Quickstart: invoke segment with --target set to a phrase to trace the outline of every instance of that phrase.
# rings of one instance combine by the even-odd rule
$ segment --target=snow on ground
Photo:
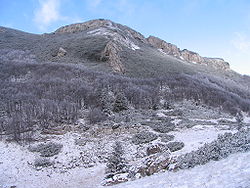
[[[174,141],[177,141],[184,142],[185,145],[184,148],[178,151],[174,152],[175,155],[178,155],[190,152],[197,149],[206,143],[209,143],[215,140],[219,134],[223,134],[227,132],[234,132],[236,131],[228,130],[222,130],[210,125],[197,125],[193,127],[188,129],[183,129],[178,131],[174,131],[169,134],[176,136],[175,137]]]
[[[13,143],[8,143],[0,142],[0,188],[5,188],[16,185],[19,188],[36,188],[40,187],[45,188],[53,188],[58,186],[68,188],[75,188],[79,187],[84,188],[95,188],[100,184],[103,179],[104,175],[104,165],[98,165],[97,167],[89,168],[78,167],[67,170],[59,171],[61,170],[56,170],[51,167],[42,169],[38,171],[31,165],[37,157],[36,153],[29,152],[28,149],[17,144]],[[64,158],[74,156],[74,152],[75,148],[69,148],[71,144],[67,146],[67,142],[71,143],[70,137],[69,140],[65,139],[64,142],[64,147],[62,153],[57,156],[62,162],[66,162]],[[66,156],[65,152],[71,152]]]
[[[225,159],[218,161],[213,161],[201,166],[198,166],[194,168],[185,170],[181,170],[176,172],[165,172],[150,176],[137,180],[120,184],[112,187],[115,188],[250,188],[250,152],[246,153],[240,153],[234,154]]]

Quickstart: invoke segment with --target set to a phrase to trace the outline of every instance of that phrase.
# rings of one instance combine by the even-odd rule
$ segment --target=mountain
[[[141,34],[126,26],[121,25],[108,20],[94,20],[83,23],[69,25],[59,28],[54,32],[49,34],[37,35],[25,33],[14,30],[10,30],[6,28],[2,28],[1,48],[27,49],[36,55],[39,60],[44,61],[55,61],[77,63],[83,63],[86,65],[94,66],[98,70],[104,70],[103,65],[107,71],[110,67],[113,71],[122,73],[130,76],[143,77],[149,77],[160,74],[163,75],[167,72],[193,72],[194,68],[200,71],[214,71],[219,72],[223,70],[229,74],[232,72],[229,67],[229,64],[223,60],[218,58],[204,58],[195,53],[188,50],[179,50],[176,46],[155,37],[146,38]],[[59,55],[59,49],[66,51],[64,56]],[[197,66],[193,64],[198,64]]]
[[[182,175],[191,171],[184,170],[208,163],[205,167],[211,172],[213,167],[223,159],[221,172],[226,173],[222,178],[230,177],[230,172],[227,168],[227,164],[236,158],[243,159],[249,155],[250,97],[250,78],[237,73],[231,69],[229,63],[220,58],[202,57],[197,53],[184,49],[180,49],[175,45],[153,36],[145,37],[140,33],[126,26],[102,18],[85,22],[64,26],[51,33],[37,35],[0,26],[0,144],[3,151],[0,157],[0,172],[4,170],[4,176],[0,178],[1,185],[5,187],[34,187],[38,184],[44,187],[54,187],[59,184],[68,187],[100,187],[103,179],[102,185],[111,185],[137,179],[164,171],[175,179],[179,178],[171,171],[177,171]],[[247,185],[249,174],[247,168],[240,174],[236,174],[231,185]],[[209,181],[226,186],[229,182],[211,175]],[[204,180],[196,187],[207,184]],[[173,182],[178,186],[186,182]],[[232,167],[234,171],[239,170],[237,165]],[[217,161],[213,166],[209,163],[213,160]],[[167,185],[170,181],[161,183]],[[18,173],[12,169],[19,169]],[[230,154],[231,158],[225,160]],[[200,171],[205,171],[201,166]]]

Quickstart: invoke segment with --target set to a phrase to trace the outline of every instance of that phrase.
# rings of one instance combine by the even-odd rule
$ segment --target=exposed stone
[[[108,60],[109,63],[113,70],[116,72],[124,73],[125,71],[125,69],[121,61],[120,55],[119,54],[122,49],[121,46],[114,41],[111,41],[107,43],[104,49],[101,54],[101,60],[103,61]]]
[[[170,161],[170,156],[168,152],[167,152],[163,154],[158,154],[152,155],[146,158],[142,161],[142,163],[137,166],[135,174],[139,174],[138,173],[143,177],[146,176],[149,176],[153,174],[161,171],[168,168],[169,165],[171,160]]]
[[[147,38],[147,40],[152,46],[161,50],[165,53],[165,54],[174,56],[178,58],[189,62],[192,63],[205,65],[213,67],[217,69],[227,70],[231,68],[230,67],[229,63],[220,58],[212,58],[202,57],[197,53],[187,50],[188,49],[181,50],[175,45],[174,45],[156,37],[152,36],[151,36]]]
[[[148,147],[147,147],[146,151],[148,156],[151,155],[158,153],[160,153],[166,151],[166,149],[165,145],[158,143],[157,144],[153,144]]]
[[[129,180],[128,175],[128,173],[124,173],[120,174],[117,174],[115,175],[111,178],[105,179],[105,181],[101,184],[104,186],[110,186],[121,183],[125,182]]]
[[[177,46],[170,43],[165,42],[167,41],[162,40],[159,38],[153,36],[149,36],[147,39],[150,44],[156,48],[164,50],[162,51],[169,55],[174,55],[172,56],[180,57],[180,51],[178,47],[177,49]]]
[[[67,52],[64,48],[60,47],[57,54],[58,57],[62,57],[66,55],[67,53]]]

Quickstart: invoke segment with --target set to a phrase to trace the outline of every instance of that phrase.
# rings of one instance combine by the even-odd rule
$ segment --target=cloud
[[[48,26],[49,26],[54,22],[61,20],[63,20],[63,18],[60,14],[59,7],[60,9],[61,1],[59,0],[39,0],[39,4],[40,6],[34,13],[34,21],[39,29],[43,31],[46,31]]]
[[[250,48],[250,41],[248,37],[245,34],[238,32],[236,33],[235,34],[235,35],[232,41],[231,42],[235,48],[242,52],[248,52],[249,54]]]

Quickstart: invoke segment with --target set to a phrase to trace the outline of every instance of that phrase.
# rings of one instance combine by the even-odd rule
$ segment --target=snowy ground
[[[175,172],[169,172],[161,173],[147,177],[137,180],[113,186],[115,188],[250,188],[250,152],[245,153],[240,153],[232,155],[227,158],[220,161],[214,161],[210,162],[205,165],[186,170],[182,170]]]
[[[130,136],[136,133],[138,128],[136,125],[134,129],[124,130],[120,129],[110,130],[103,129],[97,130],[97,128],[93,129],[94,133],[99,132],[98,137],[92,137],[87,138],[88,134],[73,133],[73,132],[62,135],[51,135],[47,137],[51,141],[63,144],[62,151],[57,155],[50,158],[56,163],[53,167],[43,168],[36,170],[32,164],[39,154],[30,152],[27,148],[14,143],[6,143],[0,140],[0,188],[10,188],[10,186],[17,186],[17,188],[53,188],[59,186],[63,188],[96,188],[100,187],[104,177],[105,168],[105,164],[95,163],[95,159],[108,153],[108,149],[116,137],[125,142],[127,152],[130,156],[130,161],[135,155],[137,146],[133,145],[130,140]],[[232,155],[225,159],[215,162],[210,162],[205,165],[196,167],[192,169],[161,173],[134,181],[120,184],[113,187],[142,188],[190,188],[221,188],[250,188],[250,152],[246,153],[240,153]],[[197,114],[192,120],[197,121],[214,122],[201,125],[196,125],[190,128],[184,127],[168,133],[175,136],[174,141],[180,141],[185,143],[184,148],[171,154],[177,156],[197,149],[205,143],[209,143],[216,139],[218,135],[227,132],[237,132],[226,125],[220,125],[219,121],[222,117],[213,117],[201,119]],[[75,139],[82,138],[89,140],[84,146],[75,145]],[[79,159],[80,153],[84,153],[86,159],[84,163]],[[92,161],[94,167],[88,168],[84,168],[84,164],[92,164]],[[182,121],[175,116],[174,124],[178,124]],[[165,111],[159,111],[158,116],[165,117]],[[244,123],[250,123],[250,117],[245,117]],[[235,121],[233,118],[224,117],[223,119]],[[153,142],[160,142],[160,136],[159,138]],[[146,128],[151,129],[149,127],[141,127]],[[192,117],[195,112],[192,112]],[[143,146],[146,148],[147,144]]]

